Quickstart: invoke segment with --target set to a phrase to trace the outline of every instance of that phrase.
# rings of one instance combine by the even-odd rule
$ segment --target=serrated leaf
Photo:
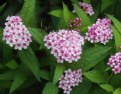
[[[109,84],[101,84],[100,87],[108,92],[113,92],[114,90],[113,86]]]
[[[94,70],[90,71],[86,72],[85,71],[84,76],[90,80],[91,81],[95,83],[99,83],[97,84],[102,83],[106,83],[107,82],[107,78],[104,74],[103,76],[103,73],[102,73],[97,70]]]
[[[24,4],[20,12],[20,16],[21,16],[23,21],[25,25],[32,27],[37,27],[37,21],[36,17],[37,19],[36,14],[37,16],[36,11],[36,0],[24,0]]]
[[[121,88],[117,88],[113,93],[114,94],[121,94]]]
[[[111,15],[107,14],[107,16],[111,19],[114,24],[114,25],[121,34],[121,22],[116,19],[116,18]]]
[[[57,64],[56,67],[53,79],[53,83],[56,84],[58,80],[59,80],[65,69],[65,66],[62,64]]]
[[[63,12],[63,11],[59,9],[57,10],[53,10],[48,13],[49,14],[56,17],[60,17]]]
[[[77,62],[70,64],[68,64],[68,66],[74,69],[75,69],[79,68],[77,69],[81,68],[83,71],[87,71],[93,67],[101,61],[108,55],[111,54],[107,52],[111,50],[111,47],[101,46],[95,46],[97,47],[93,47],[83,51],[82,56],[81,54],[81,59]]]
[[[18,71],[18,72],[15,76],[14,80],[11,86],[9,94],[10,93],[11,94],[12,92],[16,90],[19,86],[23,84],[26,79],[26,76],[22,73]]]
[[[42,92],[42,94],[58,94],[58,87],[54,84],[50,82],[46,84]]]
[[[35,76],[38,81],[40,81],[40,76],[39,72],[40,72],[39,68],[39,64],[38,60],[34,54],[34,53],[31,48],[29,48],[26,50],[19,51],[18,55],[19,53],[19,57],[24,64],[28,67]]]
[[[90,19],[84,11],[76,4],[74,4],[74,9],[75,9],[78,16],[78,17],[82,18],[82,24],[87,26],[92,24],[92,23]]]
[[[119,49],[119,46],[121,46],[121,33],[113,26],[112,25],[112,30],[114,35],[115,41],[116,50],[118,53]]]

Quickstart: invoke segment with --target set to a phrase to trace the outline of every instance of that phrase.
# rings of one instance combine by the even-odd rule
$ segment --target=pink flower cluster
[[[81,26],[82,24],[82,19],[77,17],[73,20],[70,20],[69,22],[69,26],[72,28]]]
[[[7,19],[7,22],[5,24],[5,28],[3,34],[3,40],[7,42],[6,43],[10,45],[11,47],[16,46],[13,48],[20,50],[24,49],[22,48],[26,49],[29,45],[32,40],[31,39],[31,35],[27,29],[23,24],[21,18],[18,16],[10,16],[12,17],[7,17],[6,21]]]
[[[73,20],[70,20],[69,23],[70,28],[80,27],[82,24],[82,19],[77,17]],[[80,32],[80,29],[78,29],[76,30]]]
[[[105,45],[111,38],[112,40],[113,35],[112,34],[111,25],[111,21],[107,18],[103,18],[105,19],[98,19],[95,24],[94,24],[90,27],[88,27],[88,32],[86,34],[85,40],[86,39],[92,43],[101,43]]]
[[[111,67],[113,72],[116,74],[121,72],[121,52],[116,53],[114,56],[112,56],[110,57],[108,63],[107,64]]]
[[[93,8],[92,8],[91,4],[88,4],[83,2],[79,2],[80,7],[88,14],[91,16],[94,14]]]
[[[59,88],[60,88],[64,90],[64,93],[69,94],[70,94],[70,93],[72,89],[72,87],[78,86],[80,82],[82,82],[83,77],[82,79],[82,73],[81,69],[76,70],[72,71],[73,70],[69,69],[65,71],[65,75],[62,75],[61,79],[60,77]]]
[[[57,58],[57,62],[59,63],[63,63],[64,61],[64,60],[70,63],[73,61],[78,61],[76,60],[80,59],[80,56],[82,52],[82,45],[84,45],[84,39],[79,33],[79,32],[72,30],[59,30],[59,32],[51,32],[49,35],[45,36],[44,41],[46,42],[45,45],[48,49],[51,49],[51,54],[52,54]]]

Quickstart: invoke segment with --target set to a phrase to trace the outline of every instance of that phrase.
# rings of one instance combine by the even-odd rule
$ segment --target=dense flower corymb
[[[51,54],[52,54],[57,58],[57,62],[59,63],[63,63],[64,61],[64,60],[70,63],[73,61],[78,61],[76,60],[80,59],[80,56],[82,52],[82,45],[84,45],[84,39],[79,33],[79,32],[72,30],[59,30],[59,32],[51,32],[49,35],[45,36],[44,41],[46,42],[45,45],[48,49],[51,49]]]
[[[5,23],[5,28],[3,34],[3,40],[7,42],[6,43],[10,45],[12,48],[14,45],[14,48],[19,50],[26,49],[29,45],[32,40],[31,39],[31,35],[27,29],[23,24],[21,18],[18,16],[10,16],[9,18],[8,16],[6,20],[8,21]]]
[[[65,71],[65,75],[62,75],[59,82],[59,88],[63,89],[64,91],[64,93],[69,94],[70,94],[70,93],[72,89],[72,87],[78,86],[80,82],[82,82],[83,77],[82,79],[82,73],[81,69],[72,71],[73,70],[69,69]]]
[[[80,7],[88,14],[91,16],[94,14],[93,8],[92,8],[91,4],[88,4],[83,2],[79,2]]]
[[[95,24],[94,24],[90,27],[88,27],[88,32],[86,34],[85,40],[86,39],[92,43],[101,43],[105,45],[111,38],[112,40],[113,35],[112,34],[111,25],[111,21],[107,18],[103,18],[105,19],[98,19]]]
[[[119,52],[109,58],[109,60],[107,64],[111,67],[113,72],[116,74],[121,72],[121,52]]]
[[[77,17],[73,20],[70,20],[69,23],[70,28],[74,28],[76,31],[80,32],[80,29],[79,28],[82,24],[82,19]]]
[[[69,22],[69,26],[72,28],[81,26],[82,24],[82,19],[77,17],[73,20],[70,20]]]

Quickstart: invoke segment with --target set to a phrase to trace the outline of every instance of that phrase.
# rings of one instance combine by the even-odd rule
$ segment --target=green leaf
[[[65,68],[64,64],[57,64],[56,67],[53,79],[53,82],[55,85],[63,73],[65,69]]]
[[[43,42],[44,38],[45,34],[46,36],[46,32],[40,29],[34,28],[29,28],[29,32],[33,35],[32,36],[37,43],[41,44],[42,47],[44,47],[44,40]]]
[[[16,71],[14,70],[9,70],[11,71],[7,71],[1,74],[0,75],[0,80],[6,80],[4,81],[9,80],[13,80],[14,76]]]
[[[13,59],[14,60],[11,60],[7,63],[4,65],[11,69],[16,69],[18,66],[17,62]]]
[[[111,86],[113,85],[107,84],[101,84],[100,87],[108,92],[113,92],[114,90],[115,89]]]
[[[46,80],[50,80],[49,73],[49,72],[42,70],[40,70],[40,77]]]
[[[107,92],[98,86],[99,85],[93,84],[92,87],[88,93],[89,94],[111,94]]]
[[[65,22],[64,15],[63,17],[63,13],[62,12],[60,19],[59,17],[59,21],[57,25],[57,29],[61,29],[69,27],[68,26]]]
[[[0,91],[2,87],[4,90],[5,88],[9,89],[11,85],[11,81],[0,81]],[[1,94],[1,93],[0,92],[0,94]]]
[[[28,67],[35,76],[38,81],[40,81],[40,73],[39,75],[40,71],[39,68],[39,64],[38,60],[34,54],[34,53],[31,48],[29,48],[26,50],[19,51],[19,57],[24,64]]]
[[[81,54],[81,59],[77,62],[70,64],[68,64],[68,67],[70,67],[74,69],[78,69],[77,68],[79,69],[80,68],[84,71],[86,71],[90,69],[100,62],[101,61],[107,56],[111,53],[107,53],[111,50],[111,47],[101,46],[95,46],[97,47],[93,47],[83,51],[82,56]]]
[[[58,94],[58,87],[54,84],[50,82],[46,84],[42,92],[42,94]]]
[[[82,18],[82,24],[87,26],[92,24],[91,20],[90,19],[88,15],[87,17],[87,14],[76,4],[74,4],[74,9],[75,9],[78,16],[78,17]]]
[[[121,94],[121,88],[117,88],[113,93],[114,94]]]
[[[22,73],[18,71],[17,74],[16,74],[13,82],[10,89],[10,93],[9,91],[10,94],[14,91],[21,85],[23,84],[26,79],[26,76]]]
[[[20,16],[21,16],[23,21],[25,25],[32,27],[37,27],[37,20],[36,17],[37,19],[36,14],[37,16],[36,11],[37,13],[36,6],[36,0],[24,0],[24,4],[20,12]]]
[[[121,33],[113,26],[112,25],[112,30],[114,35],[115,41],[116,50],[118,53],[119,49],[119,46],[121,46]]]
[[[64,11],[57,9],[59,10],[53,10],[48,13],[49,14],[56,17],[60,17],[63,12]]]
[[[91,3],[91,0],[82,0],[86,3]]]
[[[70,12],[67,6],[63,3],[63,13],[65,21],[68,26],[68,23],[69,25],[70,15],[71,17]]]
[[[78,3],[78,0],[70,0],[74,3]]]
[[[99,3],[96,3],[96,1],[91,2],[94,3],[95,7],[93,7],[94,14],[90,17],[93,22],[95,22],[99,16],[100,15],[101,7],[101,0],[97,1]]]
[[[100,83],[106,83],[107,82],[107,78],[104,74],[103,76],[103,73],[102,73],[97,70],[93,70],[91,71],[85,72],[84,75],[86,77],[91,81],[99,84]]]
[[[107,14],[107,16],[111,19],[114,24],[114,25],[121,34],[121,22],[116,19],[116,18],[111,15]]]
[[[73,88],[71,92],[71,94],[87,94],[89,91],[92,85],[92,83],[88,80],[84,78],[82,82],[82,83],[79,84],[79,86]],[[86,87],[86,88],[85,89],[85,87]]]
[[[101,12],[102,11],[103,11],[110,6],[113,2],[113,0],[102,0]]]

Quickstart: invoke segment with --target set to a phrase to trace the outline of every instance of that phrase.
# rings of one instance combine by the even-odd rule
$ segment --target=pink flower
[[[93,8],[92,8],[91,4],[88,4],[83,2],[79,2],[80,7],[88,14],[91,16],[94,14]]]
[[[88,32],[86,34],[85,40],[86,39],[92,43],[101,43],[105,45],[110,39],[112,39],[113,36],[111,28],[111,21],[109,19],[105,18],[103,19],[98,19],[95,24],[94,24],[90,27],[88,27]]]
[[[73,70],[69,69],[65,71],[65,75],[62,75],[59,82],[59,88],[63,89],[64,91],[64,93],[69,94],[70,94],[70,93],[72,89],[72,87],[78,86],[80,82],[82,82],[83,77],[82,79],[82,73],[81,69],[72,71]]]
[[[111,67],[113,72],[116,74],[121,72],[121,52],[119,52],[109,58],[109,60],[107,64]]]
[[[77,31],[71,30],[59,30],[59,32],[50,32],[50,34],[46,36],[45,35],[44,41],[46,42],[45,45],[48,49],[51,49],[51,54],[52,54],[57,58],[57,62],[64,63],[62,62],[66,61],[70,63],[73,61],[78,61],[79,58],[80,60],[80,56],[82,53],[82,45],[84,45],[84,39]]]
[[[28,45],[29,47],[30,42],[32,42],[31,37],[31,35],[27,29],[23,24],[21,18],[18,16],[9,16],[9,18],[8,16],[6,20],[8,21],[5,23],[5,28],[3,34],[3,41],[6,41],[7,45],[8,43],[10,47],[13,47],[14,45],[14,49],[22,50],[23,49],[27,49]]]
[[[82,19],[77,17],[73,20],[70,20],[69,22],[69,26],[72,28],[81,26],[82,24]]]

